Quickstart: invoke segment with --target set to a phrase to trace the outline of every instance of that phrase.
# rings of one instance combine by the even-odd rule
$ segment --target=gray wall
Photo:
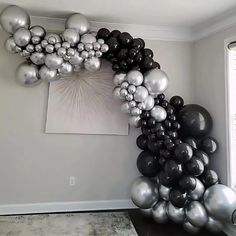
[[[0,205],[8,204],[50,202],[91,201],[121,199],[130,199],[129,189],[132,181],[139,174],[136,168],[136,159],[139,152],[135,142],[140,130],[131,129],[129,136],[79,135],[45,134],[44,130],[48,88],[47,84],[43,84],[37,87],[29,89],[19,86],[15,83],[14,72],[20,61],[16,55],[9,55],[3,48],[3,43],[7,35],[1,31],[0,36],[0,108],[0,148],[1,152],[0,159]],[[170,80],[170,85],[167,93],[171,95],[178,94],[182,95],[187,103],[193,101],[193,65],[192,61],[193,45],[189,43],[156,41],[147,41],[147,45],[155,51],[155,56],[169,76]],[[70,175],[76,176],[76,186],[72,187],[68,186]]]

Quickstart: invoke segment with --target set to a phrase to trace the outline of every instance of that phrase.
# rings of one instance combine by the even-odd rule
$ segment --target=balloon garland
[[[103,28],[95,32],[89,32],[90,25],[86,17],[79,13],[71,15],[66,21],[64,30],[61,34],[49,33],[40,25],[30,26],[30,18],[24,9],[16,6],[9,6],[1,12],[0,20],[2,28],[11,35],[5,42],[5,48],[11,53],[18,54],[27,60],[16,69],[16,80],[22,85],[29,87],[35,86],[44,81],[51,82],[75,73],[79,73],[83,68],[94,73],[101,68],[101,58],[110,61],[115,74],[113,79],[115,86],[113,93],[114,97],[122,101],[121,110],[130,115],[129,121],[130,125],[141,128],[142,133],[136,140],[137,145],[142,151],[137,159],[137,167],[142,176],[135,180],[131,189],[131,197],[134,204],[140,208],[143,214],[150,216],[158,223],[165,223],[169,219],[177,223],[183,224],[184,229],[192,233],[198,232],[203,226],[212,232],[222,231],[222,226],[225,221],[235,223],[236,195],[229,187],[220,184],[217,173],[209,167],[211,155],[217,151],[218,145],[216,140],[208,135],[212,128],[212,119],[208,111],[204,108],[195,104],[184,105],[184,100],[179,96],[174,96],[167,102],[164,93],[168,85],[168,78],[165,72],[160,69],[159,63],[153,60],[153,53],[151,49],[145,48],[145,41],[140,38],[133,38],[129,33],[116,30],[111,32],[107,29]]]

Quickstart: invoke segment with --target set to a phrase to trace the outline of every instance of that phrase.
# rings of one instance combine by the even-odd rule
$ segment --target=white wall
[[[212,159],[213,166],[217,171],[223,183],[227,183],[227,166],[228,158],[227,160],[226,137],[226,108],[225,103],[227,94],[225,94],[225,60],[224,41],[228,38],[236,35],[236,27],[231,28],[220,32],[198,41],[194,45],[194,63],[195,79],[194,77],[195,85],[195,96],[194,101],[197,103],[202,105],[208,109],[213,118],[214,123],[214,127],[212,132],[212,136],[216,138],[219,142],[220,148],[218,152],[217,152]]]
[[[24,88],[15,83],[14,72],[21,60],[15,55],[9,55],[3,48],[3,43],[7,35],[0,31],[0,109],[0,148],[1,152],[0,159],[0,205],[28,203],[52,202],[90,201],[130,199],[129,191],[132,180],[139,174],[136,168],[136,159],[139,151],[135,144],[139,131],[131,129],[129,136],[81,135],[44,134],[44,130],[48,88],[47,83],[34,88]],[[169,95],[179,94],[183,96],[188,103],[193,101],[192,43],[178,42],[147,41],[147,46],[153,49],[156,58],[170,77]],[[68,184],[70,175],[76,176],[76,186],[71,188]]]

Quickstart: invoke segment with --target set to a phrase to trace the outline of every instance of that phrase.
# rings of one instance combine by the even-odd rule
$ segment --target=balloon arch
[[[30,87],[36,86],[43,81],[51,82],[74,73],[78,73],[83,69],[96,73],[101,68],[101,58],[110,61],[115,74],[113,79],[115,87],[113,93],[115,98],[122,101],[121,110],[130,115],[129,120],[130,125],[141,129],[142,133],[136,140],[137,145],[142,151],[137,159],[137,167],[142,176],[137,178],[134,182],[131,189],[131,198],[135,205],[139,207],[144,214],[153,218],[157,223],[165,223],[169,219],[177,223],[183,224],[184,229],[192,233],[198,232],[201,228],[205,227],[212,232],[220,231],[224,222],[232,222],[236,205],[236,194],[229,188],[221,184],[216,172],[209,167],[210,157],[215,153],[218,147],[217,141],[208,135],[212,128],[212,119],[207,110],[200,106],[195,104],[184,105],[183,99],[179,96],[174,96],[168,102],[165,98],[164,92],[168,85],[168,78],[165,72],[161,70],[158,62],[154,61],[152,49],[145,48],[145,41],[140,38],[133,38],[129,33],[116,30],[110,31],[104,27],[96,32],[89,32],[90,25],[86,17],[79,13],[71,15],[66,21],[64,30],[61,34],[47,33],[43,27],[38,25],[30,26],[30,18],[23,8],[15,6],[9,6],[0,14],[1,27],[11,35],[5,42],[5,47],[10,53],[17,54],[26,59],[16,70],[16,80],[22,85]]]

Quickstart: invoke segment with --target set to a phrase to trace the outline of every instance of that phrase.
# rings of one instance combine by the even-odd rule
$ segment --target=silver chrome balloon
[[[38,52],[42,52],[43,49],[41,45],[39,44],[37,45],[35,45],[35,51]]]
[[[159,69],[154,69],[147,71],[144,75],[144,84],[145,86],[148,90],[151,95],[156,96],[159,94],[163,93],[167,88],[168,86],[168,79],[167,74],[163,71]]]
[[[80,55],[83,59],[87,59],[89,55],[87,51],[82,51]]]
[[[57,52],[58,56],[63,57],[65,55],[66,55],[67,52],[65,48],[61,47],[59,48],[58,48]]]
[[[16,44],[13,38],[14,37],[9,37],[5,42],[5,47],[8,52],[12,53],[16,53],[15,47],[16,49]]]
[[[159,185],[159,193],[161,198],[165,201],[169,201],[169,198],[170,188],[167,187],[163,185]]]
[[[136,91],[136,86],[134,85],[130,85],[129,84],[128,91],[130,94],[134,94]]]
[[[106,44],[102,44],[100,50],[102,53],[106,53],[109,49],[109,46]]]
[[[31,34],[29,30],[24,28],[20,28],[14,33],[13,38],[15,42],[18,46],[23,47],[30,43],[31,38]]]
[[[124,113],[130,113],[130,109],[129,104],[126,100],[126,102],[123,102],[121,106],[121,111]]]
[[[90,51],[93,49],[93,45],[91,43],[87,43],[86,45],[85,43],[85,50],[89,52]],[[94,51],[94,53],[95,53],[95,52]]]
[[[78,52],[81,52],[85,50],[84,45],[83,43],[79,43],[77,46]]]
[[[171,204],[171,202],[168,202],[167,205],[167,213],[169,218],[176,223],[183,223],[184,219],[185,219],[185,215],[184,208],[178,208]]]
[[[131,189],[131,198],[134,204],[139,207],[143,209],[147,209],[153,207],[158,200],[158,190],[157,186],[153,181],[146,177],[142,176],[137,178],[136,179],[133,183]]]
[[[154,106],[155,102],[153,97],[150,95],[144,100],[143,104],[144,106],[144,110],[151,110]]]
[[[121,82],[122,84],[125,80],[125,78],[126,74],[124,73],[115,73],[113,77],[113,82],[115,86],[117,86],[121,85]]]
[[[15,50],[18,54],[19,53],[22,52],[22,48],[16,45]]]
[[[129,87],[129,83],[127,81],[123,81],[125,82],[121,82],[123,83],[119,86],[122,88],[128,89],[127,88]]]
[[[46,81],[49,82],[50,82],[60,79],[60,78],[57,73],[57,70],[52,70],[47,67],[48,66],[43,65],[40,69],[39,71],[39,75],[41,79]]]
[[[74,29],[65,29],[62,35],[62,37],[64,40],[65,41],[69,43],[70,45],[70,46],[74,47],[79,41],[80,40],[80,36],[78,32]]]
[[[37,36],[41,38],[42,38],[46,35],[46,31],[45,30],[42,26],[38,25],[34,25],[36,26],[32,26],[30,29],[30,31],[33,38],[33,36]]]
[[[208,223],[207,221],[206,227],[209,231],[213,233],[217,233],[221,231],[222,231],[223,225],[220,221],[216,220],[211,217],[208,217]]]
[[[55,38],[55,43],[60,43],[62,41],[60,36],[58,34],[54,33],[47,33],[45,36],[45,40],[49,41],[50,36],[51,38]]]
[[[26,58],[30,57],[30,52],[26,51],[28,50],[23,50],[20,54],[21,56]]]
[[[130,116],[129,119],[129,124],[134,127],[139,128],[141,125],[141,120],[140,116]]]
[[[92,50],[88,52],[88,57],[91,58],[95,56],[95,52],[96,51]]]
[[[83,66],[81,65],[73,65],[73,68],[74,72],[80,72],[83,68]]]
[[[54,51],[54,46],[50,44],[48,44],[45,49],[47,53],[53,53]]]
[[[86,59],[84,63],[84,67],[87,71],[94,72],[99,70],[101,66],[101,60],[99,58],[93,57],[92,58]]]
[[[16,70],[16,78],[17,82],[24,86],[28,87],[32,87],[37,85],[41,83],[42,80],[40,79],[39,74],[38,68],[36,65],[26,62],[24,62],[20,64]]]
[[[115,87],[113,91],[113,96],[114,98],[119,100],[123,99],[120,93],[121,88],[119,87]]]
[[[131,108],[132,108],[136,107],[137,103],[133,100],[129,102],[130,109]]]
[[[98,42],[94,42],[93,45],[93,49],[96,51],[100,50],[101,46]]]
[[[236,193],[230,188],[226,186],[221,184],[217,184],[210,187],[205,191],[203,199],[204,199],[204,205],[208,211],[209,215],[215,219],[222,221],[231,221],[232,223],[232,217],[234,212],[236,208]]]
[[[63,42],[62,45],[63,48],[68,49],[70,48],[70,44],[67,42]]]
[[[138,86],[136,89],[136,90],[134,94],[134,100],[137,102],[144,102],[145,100],[148,96],[148,90],[143,86]]]
[[[0,22],[3,29],[7,32],[11,34],[14,34],[16,30],[17,30],[20,28],[29,28],[30,24],[30,18],[27,12],[23,9],[17,6],[12,5],[7,7],[2,11],[2,12],[0,16]]]
[[[202,183],[199,179],[196,178],[196,186],[194,190],[189,191],[189,195],[192,200],[200,200],[203,196],[205,189],[204,185]]]
[[[103,55],[101,51],[96,51],[95,54],[96,57],[102,57],[102,55]]]
[[[48,44],[47,40],[45,39],[41,41],[41,44],[42,48],[46,48],[46,47]]]
[[[121,96],[125,98],[128,94],[128,93],[127,89],[123,88],[123,90],[121,87],[120,94]]]
[[[69,28],[74,29],[81,35],[82,35],[88,32],[90,28],[90,24],[86,17],[84,15],[77,13],[75,13],[68,18],[65,23],[65,27],[66,29]]]
[[[35,44],[39,44],[41,42],[41,38],[38,36],[33,36],[31,39],[32,43]]]
[[[199,232],[200,230],[201,229],[193,225],[186,219],[185,220],[183,224],[183,228],[188,232],[194,234]]]
[[[200,202],[196,201],[191,201],[193,202],[190,202],[186,209],[186,216],[189,222],[195,226],[198,227],[202,227],[206,224],[208,220],[208,216],[206,210],[202,204]]]
[[[63,58],[59,57],[56,53],[51,53],[53,54],[47,54],[45,60],[45,64],[48,68],[53,70],[56,69],[60,68],[60,66],[61,66],[63,62]]]
[[[133,95],[128,93],[125,98],[126,100],[130,102],[131,101],[133,100]]]
[[[168,221],[167,208],[166,210],[167,206],[167,203],[165,201],[161,201],[157,203],[152,209],[152,214],[154,221],[156,221],[158,223],[166,223]]]
[[[67,49],[67,55],[71,57],[75,55],[75,51],[76,52],[74,48],[71,48]]]
[[[34,64],[39,65],[43,65],[45,62],[45,57],[46,57],[44,53],[40,52],[35,52],[31,54],[30,59]]]
[[[61,48],[61,43],[55,43],[54,47],[56,51],[57,50],[60,48]]]
[[[131,115],[136,116],[141,115],[142,111],[142,110],[136,107],[135,107],[131,109]]]
[[[165,120],[167,116],[166,110],[162,107],[157,105],[153,107],[151,111],[151,115],[157,122],[161,122]]]
[[[101,45],[102,45],[106,42],[102,39],[98,39],[97,42]]]
[[[59,74],[63,76],[70,76],[73,72],[73,66],[68,62],[64,62],[58,70]]]
[[[131,84],[136,86],[140,86],[143,82],[143,76],[141,72],[136,70],[132,70],[127,73],[127,78],[126,78],[130,85]]]
[[[71,57],[69,61],[72,65],[81,65],[83,62],[83,58],[81,57],[80,56],[78,52],[76,50],[74,56]]]
[[[35,45],[29,44],[26,46],[26,50],[31,53],[34,52],[35,49],[34,46]]]
[[[48,41],[47,39],[48,43],[53,45],[57,43],[56,41],[57,41],[55,37],[54,36],[50,36],[49,38],[48,36]]]
[[[82,43],[85,45],[88,44],[92,44],[96,42],[96,40],[97,42],[96,37],[89,33],[85,33],[87,34],[82,35],[80,41]]]
[[[140,209],[142,215],[147,218],[151,218],[152,216],[152,208],[148,208],[150,209]]]

